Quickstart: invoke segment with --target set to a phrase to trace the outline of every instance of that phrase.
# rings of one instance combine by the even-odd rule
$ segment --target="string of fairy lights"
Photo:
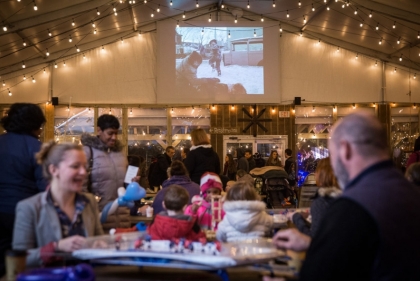
[[[136,35],[140,36],[155,30],[141,31],[125,31],[118,40],[114,39],[100,46],[82,50],[82,42],[88,35],[98,35],[100,23],[106,18],[112,16],[116,17],[131,7],[144,6],[150,9],[150,20],[145,21],[144,26],[157,20],[157,13],[163,18],[175,20],[178,28],[180,26],[179,17],[182,17],[182,23],[192,26],[187,20],[188,13],[193,12],[195,17],[195,10],[187,11],[173,7],[175,1],[170,1],[169,6],[157,4],[152,1],[128,1],[129,6],[125,5],[121,7],[112,1],[104,5],[85,12],[55,26],[52,26],[41,32],[22,39],[20,48],[16,48],[17,41],[6,43],[16,50],[0,57],[0,59],[17,53],[26,48],[38,45],[47,42],[52,42],[45,50],[45,58],[49,57],[53,46],[67,39],[72,46],[66,49],[59,57],[28,73],[21,75],[12,76],[7,79],[0,79],[3,88],[0,92],[5,92],[12,97],[11,89],[27,80],[36,83],[36,75],[41,72],[46,73],[46,67],[52,66],[57,69],[61,63],[64,67],[73,57],[82,56],[85,60],[87,52],[99,48],[104,50],[107,45],[130,38]],[[276,10],[272,12],[259,15],[252,14],[246,15],[246,19],[257,20],[258,16],[263,23],[270,15],[284,13],[287,22],[299,23],[301,19],[305,25],[312,26],[308,22],[310,18],[310,14],[296,15],[301,7],[311,7],[311,12],[315,12],[321,8],[348,16],[339,10],[348,8],[353,9],[354,18],[350,18],[360,22],[360,28],[367,27],[378,33],[378,45],[386,44],[390,45],[394,42],[384,37],[391,37],[399,44],[405,44],[412,48],[419,49],[417,42],[420,38],[420,31],[417,31],[417,38],[407,39],[397,34],[398,27],[403,26],[412,30],[413,28],[374,11],[347,0],[335,0],[335,6],[329,4],[328,0],[314,1],[305,6],[298,0],[296,8],[285,10]],[[11,15],[2,22],[4,32],[8,31],[7,20],[31,4],[35,12],[39,9],[33,0]],[[372,20],[377,17],[382,17],[389,21],[393,21],[393,25],[389,27],[381,25],[378,20],[375,25],[367,23],[368,19]],[[95,13],[94,17],[87,22],[79,23],[78,18],[89,13]],[[302,30],[297,35],[316,40],[321,44],[322,40]],[[355,60],[362,56],[373,61],[376,67],[381,60],[371,57],[355,52]],[[181,13],[176,16],[169,16],[162,12],[162,8],[173,9]],[[60,33],[53,33],[62,24],[68,24],[71,29]],[[91,25],[91,31],[75,36],[76,30]],[[37,38],[42,33],[48,33],[48,38],[31,43],[31,38]],[[410,61],[416,65],[420,65],[401,54],[398,59],[399,61],[406,60]],[[27,68],[25,61],[29,61],[34,57],[28,57],[22,60],[22,70]],[[220,9],[227,12],[229,8],[221,1]],[[407,71],[405,67],[394,66],[393,72],[400,70]],[[209,14],[208,22],[212,22],[212,13],[207,10],[202,15]],[[416,79],[417,73],[408,69],[411,78]],[[280,22],[278,26],[280,38],[284,31]],[[195,0],[195,9],[200,9],[200,0]],[[247,0],[247,10],[256,2]],[[272,7],[276,9],[278,1],[273,0]],[[233,23],[238,23],[238,19],[235,15]],[[23,77],[20,81],[12,83],[19,77]],[[342,47],[338,46],[335,52],[339,52]],[[226,30],[228,38],[231,30]],[[291,18],[292,12],[296,17]],[[254,37],[257,34],[254,28]],[[228,1],[233,4],[236,1]],[[74,52],[70,55],[66,55],[70,52]],[[203,31],[208,28],[202,27]],[[260,29],[273,27],[269,26]],[[125,2],[121,0],[120,4]],[[128,26],[120,26],[120,28]],[[109,31],[110,29],[101,31]]]

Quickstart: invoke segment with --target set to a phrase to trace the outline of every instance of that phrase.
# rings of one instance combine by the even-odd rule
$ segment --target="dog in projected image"
[[[230,84],[220,83],[220,78],[197,78],[197,68],[201,65],[203,58],[198,52],[194,51],[183,59],[180,64],[176,68],[176,85],[178,90],[185,92],[191,92],[199,94],[226,95],[230,94],[233,95],[243,95],[247,94],[246,90],[243,85],[239,83],[234,84]]]

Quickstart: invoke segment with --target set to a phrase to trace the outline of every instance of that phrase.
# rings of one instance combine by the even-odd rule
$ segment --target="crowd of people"
[[[294,212],[287,216],[297,227],[278,231],[273,237],[273,248],[306,252],[306,257],[299,275],[299,280],[417,280],[420,276],[420,269],[415,265],[420,256],[420,226],[417,222],[420,218],[420,210],[414,204],[420,200],[420,163],[414,163],[407,170],[406,178],[396,169],[390,159],[385,129],[376,118],[365,113],[354,113],[342,119],[334,125],[329,142],[330,158],[320,160],[315,172],[318,189],[309,213]],[[117,189],[123,185],[128,163],[117,137],[120,126],[118,119],[111,115],[102,115],[97,120],[97,136],[82,135],[82,146],[51,141],[42,145],[38,140],[45,118],[38,106],[31,104],[14,104],[1,122],[7,133],[0,135],[0,188],[2,192],[0,208],[0,271],[0,275],[4,275],[4,253],[9,248],[28,251],[27,266],[45,266],[57,264],[62,257],[59,253],[68,253],[83,247],[87,237],[101,235],[110,228],[129,228],[129,209],[121,207],[102,225],[98,216],[106,204],[118,198]],[[267,214],[265,204],[255,189],[254,180],[249,171],[258,167],[251,151],[236,150],[237,161],[229,154],[225,156],[225,164],[221,170],[219,157],[211,146],[206,132],[201,128],[191,132],[192,147],[185,151],[182,161],[172,160],[176,149],[169,145],[163,154],[158,156],[152,170],[150,185],[158,190],[153,204],[155,215],[147,230],[153,239],[171,239],[184,237],[191,240],[205,239],[207,230],[214,230],[218,241],[229,242],[272,235],[273,217]],[[281,162],[276,151],[272,151],[265,166],[286,170],[291,185],[295,163],[291,150],[287,148],[285,166]],[[265,276],[263,280],[279,280]],[[138,175],[131,181],[140,181]]]

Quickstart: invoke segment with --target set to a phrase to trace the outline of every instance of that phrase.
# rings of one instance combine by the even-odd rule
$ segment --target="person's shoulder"
[[[16,208],[27,208],[34,209],[40,206],[45,199],[46,195],[46,191],[45,191],[32,196],[23,200],[19,201]]]

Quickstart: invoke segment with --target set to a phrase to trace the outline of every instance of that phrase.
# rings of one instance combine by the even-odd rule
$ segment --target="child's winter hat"
[[[216,188],[221,190],[222,191],[223,190],[222,186],[223,186],[219,176],[216,174],[211,172],[207,172],[203,174],[200,180],[200,188],[202,195],[203,198],[207,197],[206,196],[206,191],[210,188]]]

